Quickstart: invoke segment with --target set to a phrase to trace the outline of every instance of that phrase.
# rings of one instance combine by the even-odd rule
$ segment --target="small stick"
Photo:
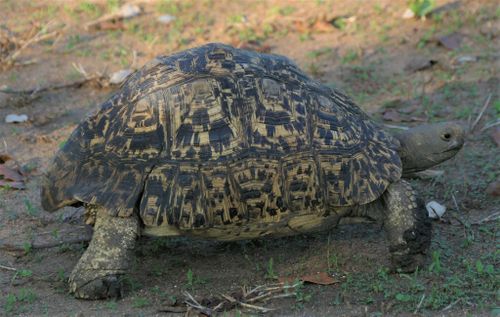
[[[479,221],[471,223],[471,224],[476,225],[477,225],[484,224],[482,223],[498,220],[496,219],[500,218],[500,211],[498,211],[486,217]]]
[[[202,306],[189,292],[186,291],[185,290],[184,295],[188,297],[185,302],[187,305],[197,309],[204,314],[211,316],[212,314],[212,309]]]
[[[3,269],[13,271],[17,271],[17,269],[15,268],[3,265],[0,265],[0,268]]]
[[[490,92],[480,112],[473,123],[472,124],[470,128],[470,129],[471,134],[474,130],[476,126],[481,119],[488,106],[489,106],[492,95]]]
[[[426,294],[424,293],[416,308],[413,313],[413,314],[417,314],[417,313],[421,307],[426,296]]]
[[[237,302],[243,307],[248,308],[260,311],[260,312],[265,313],[275,310],[273,309],[260,306],[253,305],[240,302]]]
[[[69,88],[78,88],[94,80],[101,81],[99,80],[107,79],[107,77],[103,75],[97,75],[95,76],[86,78],[82,80],[77,81],[65,84],[61,84],[57,85],[44,87],[40,88],[25,90],[16,90],[8,88],[0,88],[0,93],[10,94],[17,95],[24,95],[33,96],[40,93],[53,90],[57,90]]]
[[[30,45],[44,40],[52,37],[58,34],[58,31],[54,31],[50,33],[42,35],[40,34],[41,30],[37,35],[24,43],[22,46],[6,58],[5,61],[6,62],[10,64],[14,63],[16,58],[20,55],[20,53]]]
[[[460,301],[461,301],[461,298],[458,299],[452,303],[450,304],[441,311],[443,312],[450,309]]]
[[[495,126],[500,125],[500,119],[497,119],[496,121],[486,124],[480,131],[480,132],[484,132],[486,130]]]
[[[404,130],[409,130],[409,127],[402,126],[389,124],[384,124],[385,127],[390,128]]]

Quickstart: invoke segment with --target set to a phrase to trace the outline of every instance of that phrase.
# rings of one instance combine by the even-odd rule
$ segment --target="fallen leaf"
[[[414,112],[420,108],[419,104],[415,103],[412,104],[406,107],[397,110],[401,113],[408,114],[409,114]]]
[[[5,154],[0,154],[0,187],[3,187],[15,189],[25,189],[25,177],[20,171],[18,164],[12,160],[10,156]]]
[[[120,21],[116,21],[114,20],[112,21],[105,21],[101,23],[96,26],[96,29],[101,30],[124,30],[126,29],[124,23]]]
[[[438,38],[438,43],[450,50],[453,50],[459,48],[463,39],[463,35],[459,33],[455,32],[439,37]]]
[[[19,182],[23,181],[23,176],[18,172],[4,165],[0,165],[0,177],[1,177],[5,180],[13,181],[15,182]]]
[[[494,128],[490,134],[491,137],[496,144],[498,148],[499,146],[500,148],[500,126],[499,128],[498,126]]]
[[[400,122],[404,121],[403,120],[399,112],[395,110],[391,109],[390,109],[383,112],[383,119],[387,121]]]
[[[282,277],[278,278],[278,281],[282,283],[286,283],[291,284],[298,280],[309,283],[321,285],[329,285],[334,284],[339,282],[340,281],[336,279],[329,275],[328,273],[324,272],[317,272],[315,273],[306,275],[299,277]]]
[[[313,283],[311,284],[328,285],[332,285],[330,284],[338,283],[339,281],[335,279],[325,272],[317,272],[319,273],[303,276],[300,279],[304,282]]]
[[[428,69],[432,67],[438,63],[438,61],[426,57],[418,56],[414,58],[405,66],[405,70],[409,71],[414,72],[420,71]]]
[[[500,196],[500,181],[494,181],[488,185],[486,189],[486,193],[492,196],[496,197]]]
[[[4,187],[8,189],[8,188],[22,190],[26,188],[24,182],[5,181],[1,179],[0,180],[0,187]]]
[[[322,33],[330,32],[334,30],[335,28],[336,27],[327,21],[322,20],[318,20],[313,24],[312,28],[315,32]]]

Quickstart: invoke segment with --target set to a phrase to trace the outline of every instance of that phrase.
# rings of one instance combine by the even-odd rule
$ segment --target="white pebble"
[[[176,18],[174,16],[166,14],[167,15],[162,15],[157,18],[157,21],[163,24],[168,24],[175,20]]]
[[[8,123],[20,123],[25,122],[28,120],[28,116],[25,114],[18,115],[16,114],[10,114],[5,117],[5,122]]]
[[[437,219],[441,218],[442,216],[446,211],[446,207],[442,205],[435,201],[431,201],[426,204],[426,208],[428,212],[428,215],[430,218]]]
[[[403,13],[402,18],[406,19],[410,19],[415,17],[415,16],[414,12],[410,9],[409,8]]]
[[[139,6],[132,4],[125,4],[119,9],[119,13],[122,18],[130,18],[138,15],[141,13],[141,9]]]

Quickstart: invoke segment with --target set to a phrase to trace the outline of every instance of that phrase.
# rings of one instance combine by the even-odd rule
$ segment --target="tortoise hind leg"
[[[383,197],[383,201],[385,205],[384,218],[384,227],[387,233],[389,244],[389,248],[393,270],[398,270],[404,272],[412,272],[418,267],[422,267],[425,260],[425,254],[430,245],[431,237],[431,224],[428,218],[422,203],[409,183],[403,180],[399,180],[389,186]]]
[[[93,236],[88,248],[80,259],[70,275],[69,280],[70,291],[76,298],[91,299],[96,299],[114,297],[121,297],[122,293],[122,282],[120,277],[127,272],[132,255],[138,233],[139,225],[139,221],[136,215],[126,218],[116,217],[110,216],[103,208],[97,208],[94,230]]]

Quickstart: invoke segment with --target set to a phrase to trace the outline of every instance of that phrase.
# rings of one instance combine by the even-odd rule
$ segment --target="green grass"
[[[26,288],[22,288],[16,293],[9,292],[5,298],[5,302],[3,307],[4,311],[7,315],[11,315],[15,313],[24,313],[28,311],[30,305],[36,301],[38,297],[36,293],[32,289]]]
[[[352,49],[350,49],[342,56],[341,61],[342,64],[347,64],[351,63],[355,61],[359,58],[359,56],[356,50]]]
[[[272,258],[271,257],[268,261],[266,268],[266,272],[265,277],[267,279],[273,280],[277,280],[278,276],[275,271],[274,268],[274,259]]]
[[[150,301],[146,298],[142,297],[135,297],[132,302],[132,306],[135,308],[142,308],[146,307],[150,305]]]
[[[416,17],[423,18],[435,8],[435,0],[410,0],[409,2],[409,6],[410,10],[414,13]]]

